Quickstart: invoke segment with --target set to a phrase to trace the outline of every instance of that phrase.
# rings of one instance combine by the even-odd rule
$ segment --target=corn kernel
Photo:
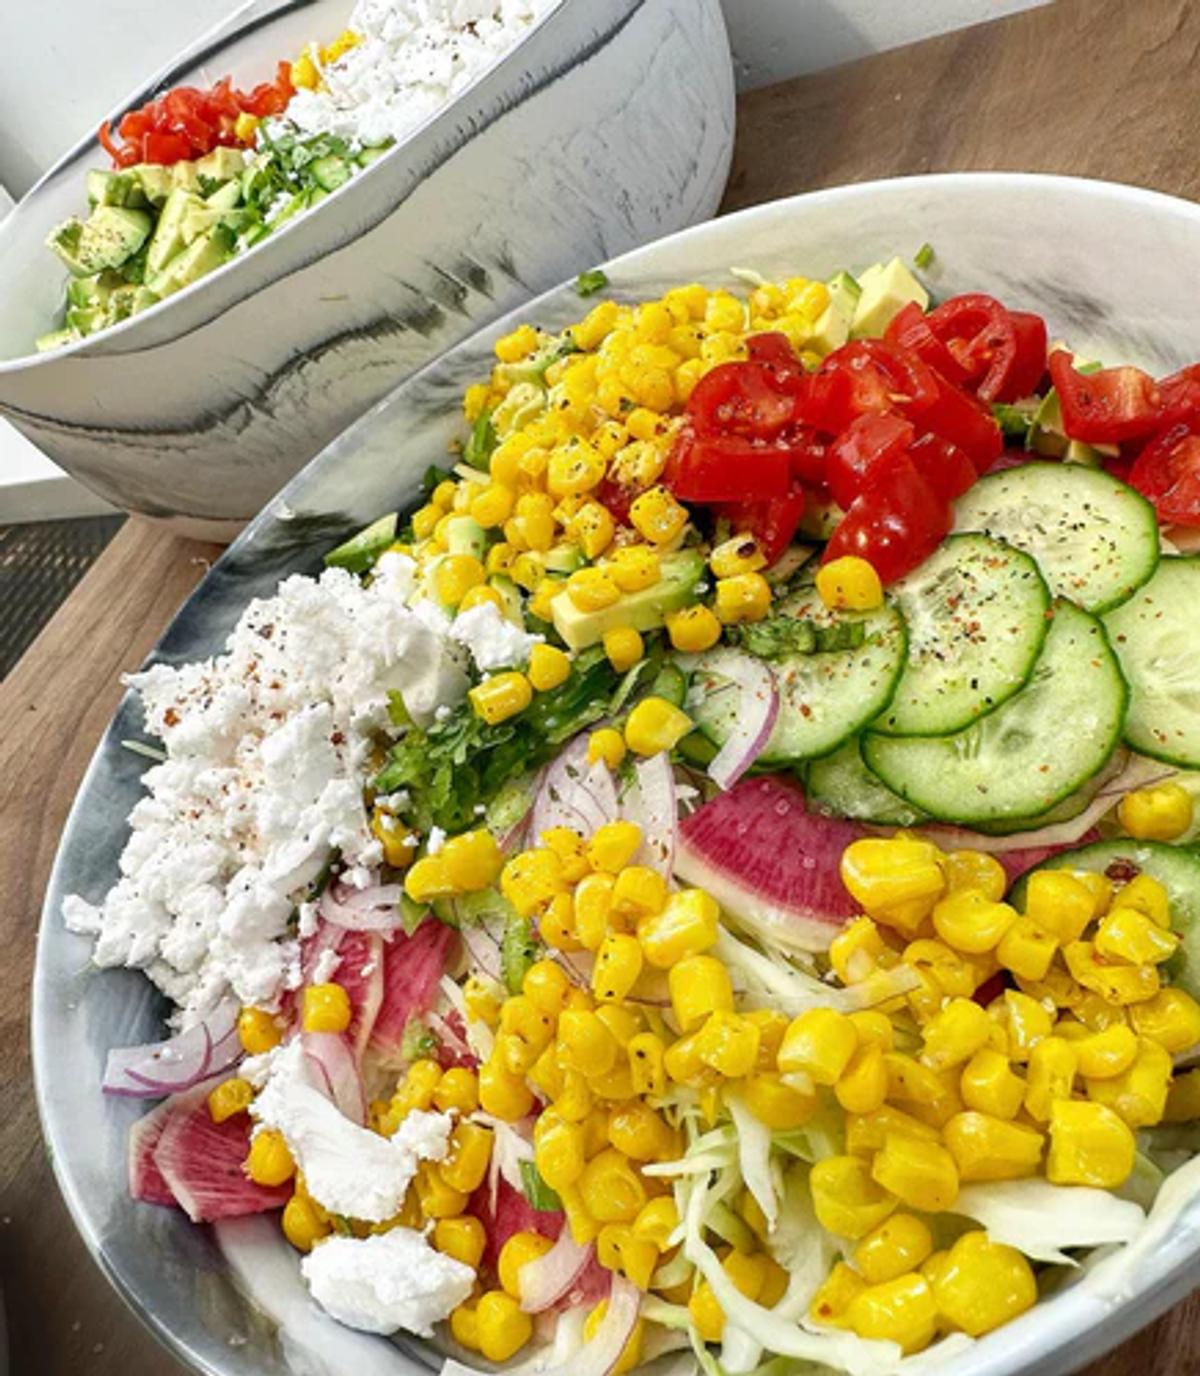
[[[478,1347],[482,1354],[491,1362],[506,1362],[529,1341],[533,1331],[532,1318],[522,1311],[514,1297],[502,1290],[491,1290],[480,1296],[475,1309]]]
[[[952,892],[934,907],[932,917],[934,927],[941,939],[954,949],[973,955],[986,953],[994,949],[1019,916],[1008,904],[989,901],[979,890],[965,889]]]
[[[1133,908],[1143,913],[1164,929],[1170,929],[1170,905],[1169,896],[1163,884],[1149,875],[1142,873],[1121,887],[1112,901],[1128,908]]]
[[[611,918],[622,926],[633,927],[644,918],[660,912],[666,903],[668,894],[666,882],[657,871],[643,865],[628,865],[617,875],[612,895]]]
[[[1012,1059],[1019,1061],[1028,1060],[1032,1049],[1043,1039],[1051,1035],[1053,1027],[1053,1016],[1042,1003],[1022,992],[1009,989],[1005,991],[1003,1002],[1003,1015],[1007,1028],[1009,1049]]]
[[[991,854],[967,849],[946,852],[944,868],[948,892],[969,889],[978,890],[988,901],[1000,901],[1008,888],[1007,874],[1000,862]]]
[[[852,1254],[853,1266],[868,1284],[877,1285],[894,1279],[921,1266],[934,1250],[932,1236],[926,1224],[912,1214],[897,1212],[859,1241]]]
[[[592,732],[588,741],[588,764],[604,763],[611,771],[615,771],[625,759],[626,747],[621,733],[609,726]]]
[[[288,1242],[299,1251],[309,1253],[315,1244],[330,1234],[331,1226],[313,1201],[300,1193],[296,1193],[288,1201],[284,1208],[281,1219],[282,1230]]]
[[[500,882],[501,891],[522,917],[533,916],[546,907],[566,887],[562,860],[548,847],[520,852],[506,863],[501,871]]]
[[[281,1133],[273,1129],[258,1128],[252,1138],[248,1156],[245,1163],[245,1171],[250,1180],[263,1187],[271,1188],[283,1185],[295,1175],[296,1167],[288,1146]]]
[[[887,1282],[865,1288],[852,1299],[845,1313],[845,1325],[862,1338],[897,1342],[905,1354],[915,1353],[928,1345],[936,1333],[937,1307],[929,1282],[920,1273],[910,1272]]]
[[[1118,806],[1118,818],[1127,833],[1134,838],[1167,841],[1175,840],[1191,828],[1193,821],[1193,800],[1187,790],[1177,783],[1167,783],[1153,787],[1140,789],[1125,795]]]
[[[849,1153],[860,1156],[871,1156],[882,1148],[889,1135],[906,1136],[919,1143],[931,1143],[939,1141],[939,1133],[937,1129],[891,1105],[885,1104],[882,1108],[869,1114],[848,1114],[846,1121],[846,1146]]]
[[[848,891],[871,917],[908,935],[913,935],[945,891],[946,883],[937,847],[928,842],[910,838],[872,838],[856,840],[843,852],[840,864],[841,877]]]
[[[623,820],[603,824],[595,831],[587,847],[588,859],[595,870],[605,873],[615,875],[631,862],[642,845],[642,829],[635,823]]]
[[[533,1096],[522,1077],[512,1074],[494,1059],[484,1063],[478,1070],[478,1082],[480,1106],[486,1112],[507,1122],[514,1122],[524,1117],[531,1111],[534,1101]]]
[[[456,836],[448,840],[436,857],[441,861],[455,890],[460,893],[478,892],[491,886],[499,875],[503,864],[502,852],[491,833],[482,827]]]
[[[1030,875],[1027,884],[1025,913],[1044,930],[1050,932],[1063,945],[1077,940],[1096,914],[1096,897],[1079,878],[1065,871],[1037,870]]]
[[[1078,1039],[1074,1044],[1078,1059],[1078,1073],[1087,1079],[1107,1079],[1121,1074],[1131,1066],[1138,1051],[1138,1037],[1129,1026],[1121,1023],[1114,1024]],[[1155,1000],[1134,1007],[1135,1014],[1147,1009]],[[1150,1035],[1139,1026],[1137,1031],[1142,1035]],[[1164,994],[1175,992],[1167,989]],[[1055,1031],[1061,1031],[1062,1023]],[[1167,1046],[1168,1051],[1177,1049]],[[1200,1039],[1200,1029],[1196,1034]]]
[[[853,920],[832,939],[828,953],[832,969],[845,986],[856,984],[870,977],[889,954],[875,922],[864,916]]]
[[[937,1270],[933,1290],[938,1311],[955,1327],[976,1339],[1031,1309],[1038,1299],[1037,1283],[1028,1261],[1014,1248],[991,1240],[985,1232],[976,1230],[964,1234],[949,1251]]]
[[[447,1158],[440,1165],[440,1176],[447,1185],[465,1195],[471,1194],[484,1181],[491,1158],[494,1134],[491,1129],[466,1121],[459,1121],[451,1134]]]
[[[1012,1071],[1008,1058],[991,1046],[985,1046],[976,1052],[963,1069],[960,1081],[960,1093],[967,1108],[1001,1119],[1015,1118],[1024,1103],[1025,1082]]]
[[[631,626],[612,628],[603,635],[603,647],[611,665],[618,672],[624,672],[640,661],[644,654],[644,643],[641,634]]]
[[[533,645],[530,655],[528,677],[533,688],[539,692],[546,692],[558,687],[566,681],[571,671],[571,663],[570,656],[559,648],[543,643]]]
[[[475,1073],[467,1067],[452,1067],[442,1074],[433,1095],[433,1105],[441,1112],[456,1111],[463,1116],[473,1112],[478,1108],[478,1087]]]
[[[829,1008],[813,1008],[799,1015],[790,1023],[778,1055],[778,1068],[785,1073],[805,1073],[816,1084],[834,1086],[847,1068],[858,1045],[858,1035],[854,1026],[844,1014]]]
[[[1025,1107],[1028,1114],[1038,1122],[1048,1122],[1053,1102],[1071,1097],[1078,1068],[1078,1053],[1073,1043],[1060,1037],[1049,1036],[1042,1039],[1031,1049],[1028,1062]]]
[[[894,1040],[894,1029],[891,1019],[883,1012],[877,1009],[866,1009],[851,1013],[849,1017],[857,1032],[861,1045],[874,1045],[885,1051],[892,1049]]]
[[[709,565],[716,578],[734,577],[742,574],[759,572],[766,564],[766,559],[753,535],[745,531],[728,539],[714,547],[709,557]]]
[[[508,575],[517,553],[512,546],[504,542],[499,542],[489,548],[486,559],[486,569],[489,575]]]
[[[731,1012],[734,1006],[732,985],[728,969],[718,960],[708,955],[694,955],[681,960],[671,968],[668,974],[668,986],[675,1018],[682,1031],[686,1033],[698,1028],[712,1012]]]
[[[714,608],[717,617],[723,625],[737,624],[762,620],[769,612],[771,600],[771,587],[760,573],[744,573],[716,580]]]
[[[262,1008],[246,1007],[240,1011],[237,1027],[240,1043],[248,1055],[256,1056],[264,1054],[278,1045],[282,1039],[282,1032],[273,1015]]]
[[[436,1222],[432,1236],[433,1244],[438,1251],[453,1258],[474,1269],[479,1266],[486,1243],[485,1229],[479,1219],[470,1214],[440,1219]]]
[[[825,606],[831,609],[861,612],[875,610],[883,604],[883,589],[878,573],[868,561],[856,556],[844,556],[830,561],[818,569],[815,580],[817,592]]]
[[[591,1217],[601,1223],[631,1223],[646,1203],[646,1190],[641,1178],[624,1154],[612,1148],[607,1148],[589,1160],[580,1181],[579,1186],[584,1205]]]
[[[1175,955],[1180,940],[1137,909],[1121,905],[1119,901],[1100,922],[1094,937],[1094,947],[1098,956],[1109,960],[1126,962],[1137,965],[1162,963]]]
[[[1099,959],[1092,941],[1071,941],[1062,951],[1069,973],[1078,984],[1099,994],[1108,1002],[1122,1006],[1146,1001],[1154,996],[1160,988],[1160,977],[1156,965],[1117,965]]]
[[[226,1079],[213,1088],[206,1099],[210,1116],[215,1123],[221,1123],[248,1109],[254,1098],[254,1088],[246,1079],[234,1076]]]
[[[810,1303],[809,1316],[815,1323],[845,1328],[845,1316],[851,1302],[867,1285],[859,1273],[844,1262],[838,1261],[833,1267],[829,1275],[817,1290]]]
[[[1001,965],[1023,979],[1037,981],[1043,980],[1049,970],[1058,946],[1058,938],[1043,929],[1029,916],[1021,916],[1009,926],[996,947],[996,955]]]
[[[992,1027],[988,1014],[980,1005],[969,999],[957,998],[952,1000],[923,1027],[924,1048],[921,1059],[936,1069],[944,1069],[963,1064],[990,1041]]]
[[[842,1107],[849,1113],[863,1114],[875,1112],[883,1105],[888,1093],[889,1079],[883,1048],[874,1044],[869,1044],[858,1048],[834,1088],[835,1096]]]
[[[661,578],[661,563],[657,551],[645,545],[629,545],[617,550],[605,566],[610,576],[622,592],[636,592],[655,585]]]
[[[873,1177],[870,1164],[857,1156],[835,1156],[823,1158],[814,1165],[810,1174],[810,1188],[817,1219],[826,1229],[838,1236],[855,1239],[863,1237],[880,1225],[898,1206],[899,1200]]]
[[[643,1162],[670,1158],[676,1151],[675,1135],[664,1119],[647,1104],[636,1100],[616,1106],[610,1114],[608,1120],[608,1140],[611,1146],[633,1160]]]
[[[1182,988],[1169,987],[1163,989],[1151,999],[1132,1005],[1129,1013],[1134,1029],[1138,1035],[1156,1042],[1172,1055],[1188,1050],[1200,1041],[1200,1004]]]
[[[582,1176],[586,1162],[586,1143],[584,1127],[579,1123],[565,1119],[557,1110],[553,1112],[545,1111],[538,1117],[534,1133],[534,1157],[539,1173],[552,1189],[560,1191],[576,1184]]]
[[[615,880],[610,873],[593,873],[585,877],[576,887],[574,899],[574,922],[576,935],[583,948],[594,951],[599,949],[609,929],[609,917]]]
[[[532,686],[528,678],[520,672],[510,671],[494,675],[470,690],[468,694],[475,714],[492,726],[508,719],[526,709],[532,700]]]
[[[945,1143],[956,1164],[962,1182],[1008,1180],[1021,1178],[1036,1174],[1040,1162],[1044,1141],[1042,1134],[1031,1128],[975,1111],[966,1111],[952,1117],[943,1129]]]
[[[307,985],[303,992],[303,1025],[306,1032],[343,1033],[349,1027],[352,1017],[352,1008],[348,993],[341,985],[333,983]]]
[[[784,1083],[778,1074],[761,1071],[748,1076],[741,1088],[742,1097],[749,1111],[760,1121],[773,1131],[785,1131],[803,1126],[813,1115],[817,1107],[817,1100],[814,1094],[805,1093]]]
[[[939,1127],[960,1108],[957,1079],[953,1072],[940,1073],[910,1056],[895,1052],[886,1052],[883,1057],[888,1076],[888,1098],[907,1104],[916,1116]]]
[[[696,604],[667,615],[666,626],[671,643],[675,649],[685,653],[699,653],[712,647],[720,639],[722,628],[720,622],[712,611],[702,604]]]
[[[923,1143],[905,1135],[887,1133],[883,1148],[876,1156],[871,1166],[872,1177],[882,1187],[908,1206],[921,1212],[935,1212],[951,1209],[957,1197],[959,1185],[958,1170],[954,1159],[945,1148],[933,1143]]]
[[[548,491],[556,496],[565,496],[583,494],[591,491],[604,479],[607,465],[605,457],[587,441],[574,435],[563,445],[553,450],[550,456],[546,472],[546,483]]]
[[[1046,1177],[1052,1184],[1092,1186],[1105,1189],[1116,1189],[1125,1182],[1133,1168],[1136,1152],[1136,1140],[1130,1128],[1113,1110],[1101,1103],[1063,1100],[1053,1104],[1049,1128],[1051,1143],[1046,1162]]]
[[[1134,1061],[1125,1071],[1114,1077],[1086,1081],[1086,1087],[1089,1099],[1109,1107],[1132,1128],[1153,1126],[1160,1121],[1164,1113],[1172,1071],[1171,1055],[1157,1042],[1141,1037]]]
[[[703,954],[715,944],[719,931],[720,910],[715,900],[703,890],[693,888],[666,895],[661,910],[647,914],[638,921],[637,935],[648,963],[660,969],[667,969],[688,956]]]
[[[558,1033],[562,1062],[591,1079],[607,1074],[615,1065],[620,1048],[615,1038],[596,1013],[587,1009],[568,1009],[559,1016]]]
[[[688,512],[665,488],[655,487],[635,498],[630,508],[630,522],[643,538],[656,545],[663,545],[671,542],[682,532],[688,521]]]
[[[696,1035],[696,1052],[700,1060],[711,1069],[727,1078],[738,1078],[748,1075],[755,1067],[758,1055],[760,1034],[756,1025],[748,1019],[728,1010],[719,1010],[710,1014]]]
[[[629,749],[638,755],[647,756],[674,749],[680,740],[692,730],[693,722],[687,714],[673,704],[660,697],[648,696],[637,703],[630,713],[625,726],[625,740]]]
[[[606,1002],[618,1002],[628,995],[641,972],[643,961],[642,949],[635,936],[622,933],[611,933],[606,936],[597,952],[592,977],[592,989],[597,999]]]

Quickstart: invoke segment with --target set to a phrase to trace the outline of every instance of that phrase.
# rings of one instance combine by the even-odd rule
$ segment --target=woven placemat
[[[116,515],[5,526],[0,524],[0,679],[4,678],[118,530],[126,517]]]

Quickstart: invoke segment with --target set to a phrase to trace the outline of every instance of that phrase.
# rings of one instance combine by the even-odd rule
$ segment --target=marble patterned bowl
[[[487,322],[571,274],[713,214],[720,199],[733,149],[733,75],[719,0],[563,0],[502,61],[414,134],[324,203],[192,287],[112,329],[48,355],[29,354],[61,301],[63,273],[42,242],[53,225],[81,209],[85,169],[104,159],[90,136],[51,170],[0,226],[0,412],[72,475],[120,508],[164,519],[191,536],[228,540],[302,466],[399,381]],[[341,31],[351,0],[254,0],[120,107],[136,107],[162,86],[228,73],[249,84],[312,38]]]
[[[119,745],[141,729],[136,705],[127,697],[94,758],[64,833],[43,914],[34,987],[33,1051],[40,1110],[61,1187],[86,1242],[123,1295],[177,1354],[211,1376],[335,1376],[413,1376],[439,1359],[420,1342],[369,1338],[338,1327],[307,1298],[293,1254],[270,1219],[250,1219],[212,1231],[194,1227],[176,1212],[130,1202],[125,1190],[125,1133],[140,1109],[128,1100],[105,1100],[99,1088],[106,1050],[159,1036],[160,1001],[138,973],[90,971],[88,941],[67,932],[60,917],[62,898],[73,891],[96,901],[115,879],[126,830],[120,822],[137,799],[144,761]],[[1200,207],[1148,192],[1102,183],[1026,175],[968,174],[881,182],[812,194],[721,219],[625,256],[607,267],[616,294],[634,300],[687,279],[734,286],[730,265],[756,268],[771,276],[830,273],[933,242],[938,256],[928,274],[936,293],[979,288],[1039,313],[1088,356],[1137,361],[1163,372],[1200,357],[1200,320],[1180,284],[1200,278]],[[414,502],[423,470],[458,433],[461,388],[488,370],[494,338],[524,318],[557,328],[578,317],[580,302],[569,284],[549,293],[467,341],[402,385],[325,451],[255,519],[186,603],[155,652],[154,659],[175,664],[216,652],[251,597],[270,594],[281,575],[319,569],[321,552],[383,512]],[[1099,1355],[1181,1297],[1200,1277],[1200,1161],[1172,1177],[1144,1233],[1132,1247],[1107,1258],[1097,1256],[1055,1298],[936,1368],[940,1376],[1058,1376]]]

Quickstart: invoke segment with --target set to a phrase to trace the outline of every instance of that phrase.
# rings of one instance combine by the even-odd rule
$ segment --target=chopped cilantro
[[[865,628],[861,622],[844,621],[832,626],[819,626],[809,620],[777,615],[757,623],[747,623],[729,629],[728,636],[731,641],[758,658],[770,660],[799,655],[855,649],[862,644],[865,637]]]
[[[525,974],[538,958],[539,945],[529,918],[519,916],[514,910],[505,928],[501,943],[501,971],[504,984],[511,995],[521,994]]]
[[[934,262],[935,256],[935,252],[931,244],[926,241],[917,251],[913,259],[914,265],[919,269],[926,269]]]
[[[530,1205],[536,1212],[551,1212],[561,1210],[562,1204],[560,1197],[545,1181],[533,1160],[521,1160],[520,1169],[524,1193]]]
[[[497,437],[491,419],[491,413],[485,410],[476,420],[463,450],[463,461],[472,467],[487,472],[492,453],[496,447]]]
[[[1006,440],[1016,441],[1026,448],[1030,446],[1034,418],[1041,403],[1039,399],[1034,399],[1032,403],[992,403],[993,414]]]
[[[576,282],[576,291],[579,296],[586,298],[604,289],[608,284],[609,280],[606,273],[601,269],[593,269],[579,273]]]

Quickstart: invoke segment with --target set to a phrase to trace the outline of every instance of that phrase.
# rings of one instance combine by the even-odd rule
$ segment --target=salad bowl
[[[60,1184],[86,1243],[121,1293],[176,1354],[210,1376],[361,1371],[366,1376],[398,1376],[440,1363],[432,1348],[413,1339],[387,1341],[340,1329],[314,1305],[301,1282],[295,1258],[270,1222],[254,1218],[197,1230],[176,1213],[132,1203],[126,1194],[126,1131],[140,1109],[98,1091],[108,1048],[155,1039],[162,1009],[148,982],[133,972],[90,972],[88,942],[64,929],[60,908],[68,893],[96,899],[112,884],[125,834],[118,822],[137,800],[144,761],[121,745],[142,729],[135,700],[127,696],[92,761],[64,834],[43,913],[34,989],[33,1050],[40,1111]],[[1200,327],[1177,285],[1200,271],[1200,208],[1154,193],[1102,183],[1032,175],[983,173],[910,178],[819,192],[755,209],[684,232],[613,261],[604,270],[618,299],[644,299],[682,281],[733,286],[738,268],[780,278],[798,270],[821,274],[934,245],[926,277],[935,293],[983,289],[1037,311],[1091,356],[1129,358],[1161,374],[1200,354]],[[184,606],[151,658],[173,666],[217,652],[251,598],[269,594],[282,575],[319,569],[322,552],[384,512],[414,502],[424,470],[462,429],[458,405],[464,386],[487,371],[495,341],[525,318],[559,329],[581,313],[576,288],[569,282],[485,329],[398,387],[318,457],[255,518]],[[958,1376],[1059,1376],[1096,1357],[1188,1292],[1200,1261],[1200,1173],[1194,1161],[1170,1177],[1137,1241],[1118,1253],[1097,1252],[1057,1293],[999,1331],[918,1368]]]
[[[34,354],[34,339],[48,329],[61,297],[62,271],[44,245],[49,232],[84,205],[84,172],[107,161],[90,134],[48,172],[0,228],[0,412],[71,474],[119,508],[168,521],[191,536],[228,540],[299,468],[396,383],[478,327],[571,273],[710,215],[719,203],[733,147],[733,76],[718,0],[563,0],[490,70],[327,201],[282,226],[254,248],[147,311],[51,353]],[[177,59],[114,113],[137,107],[159,89],[230,74],[239,85],[252,85],[314,38],[331,38],[345,26],[351,7],[342,0],[282,4],[255,0]]]

